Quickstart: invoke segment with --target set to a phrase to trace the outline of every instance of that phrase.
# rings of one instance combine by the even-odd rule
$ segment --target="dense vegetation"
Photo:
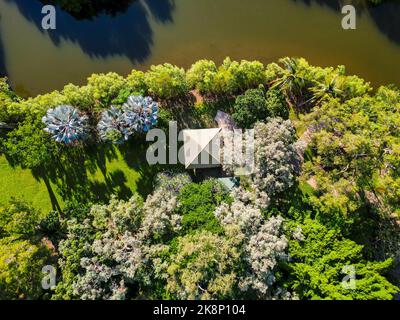
[[[227,57],[220,67],[208,60],[198,61],[188,70],[167,64],[152,67],[148,72],[134,71],[125,78],[115,73],[92,75],[85,86],[67,85],[63,90],[27,99],[18,98],[3,79],[0,83],[0,133],[1,151],[9,166],[26,168],[39,177],[57,182],[57,195],[65,201],[50,212],[32,205],[24,199],[11,199],[12,193],[0,205],[0,298],[5,299],[231,299],[392,299],[398,291],[398,281],[392,273],[398,266],[400,255],[399,219],[400,211],[400,91],[391,85],[374,90],[362,78],[346,75],[345,67],[322,68],[309,65],[304,59],[286,58],[266,66],[256,61],[233,61]],[[229,191],[217,180],[190,176],[178,166],[166,168],[155,179],[155,172],[144,170],[145,178],[151,185],[149,192],[126,188],[111,188],[100,198],[87,179],[80,185],[74,180],[88,167],[99,167],[104,171],[107,154],[119,151],[139,159],[146,153],[143,125],[146,121],[163,128],[168,120],[176,120],[181,128],[210,126],[218,108],[230,113],[241,127],[255,129],[255,170],[250,176],[241,177],[239,186]],[[51,290],[41,290],[41,271],[44,264],[57,266],[57,286]],[[129,114],[126,108],[139,96],[140,105],[152,105],[152,100],[145,100],[142,96],[150,96],[159,106],[157,123],[152,112]],[[354,287],[349,288],[341,284],[348,268],[355,271]],[[63,115],[68,115],[74,134],[67,139],[61,134],[66,127]],[[233,173],[233,168],[223,165],[226,172]],[[142,163],[138,160],[132,166],[142,167]],[[99,158],[91,162],[94,153]]]

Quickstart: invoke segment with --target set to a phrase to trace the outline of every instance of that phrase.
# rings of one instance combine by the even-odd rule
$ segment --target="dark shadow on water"
[[[63,40],[71,41],[78,44],[84,52],[93,57],[105,58],[116,55],[126,56],[134,63],[141,63],[150,55],[153,42],[153,33],[149,21],[151,14],[158,23],[173,23],[172,13],[175,7],[174,0],[146,0],[140,1],[132,0],[114,1],[106,0],[100,1],[105,7],[97,5],[85,15],[74,11],[67,12],[57,7],[56,30],[43,30],[41,24],[44,16],[41,12],[43,4],[37,0],[6,0],[7,2],[14,3],[26,19],[35,24],[38,29],[48,34],[55,45],[60,45]]]
[[[358,14],[369,14],[381,33],[385,34],[390,40],[400,44],[400,0],[384,0],[381,4],[377,5],[370,4],[362,5],[355,0],[353,5],[356,7]],[[309,6],[312,4],[317,4],[321,6],[325,6],[335,11],[339,14],[341,14],[341,10],[343,6],[342,1],[338,0],[293,0],[291,1],[304,3]]]
[[[370,14],[380,31],[384,33],[390,40],[400,44],[400,1],[396,0],[396,1],[384,3],[378,6],[372,7],[368,10]]]

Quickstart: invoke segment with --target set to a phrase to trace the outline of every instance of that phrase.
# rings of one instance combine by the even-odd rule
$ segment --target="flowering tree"
[[[252,178],[252,184],[258,198],[258,204],[263,207],[267,206],[271,197],[282,192],[294,184],[295,178],[299,173],[301,168],[301,160],[296,143],[295,129],[289,120],[284,120],[280,118],[272,118],[266,123],[257,123],[255,127],[255,169]]]
[[[252,194],[241,189],[233,191],[232,199],[236,199],[230,204],[223,204],[215,210],[215,214],[229,235],[237,239],[242,239],[239,244],[242,251],[242,271],[238,276],[238,287],[245,297],[265,299],[286,299],[291,298],[291,295],[279,286],[275,273],[279,263],[288,260],[286,253],[288,242],[282,231],[283,218],[279,216],[265,220],[259,208],[254,205],[254,198]]]
[[[143,256],[140,247],[140,241],[136,234],[140,224],[142,201],[139,196],[135,195],[128,201],[120,201],[113,197],[108,205],[94,205],[87,214],[86,219],[80,221],[75,218],[67,221],[67,236],[59,243],[59,266],[61,270],[61,278],[56,287],[54,299],[122,299],[127,298],[126,283],[132,283],[139,281],[138,271],[142,265]]]
[[[61,105],[56,108],[48,110],[46,115],[42,119],[46,126],[44,130],[52,135],[54,140],[60,143],[70,144],[77,141],[85,138],[88,132],[87,120],[88,120],[86,116],[80,116],[79,111],[71,106],[65,105]]]
[[[166,236],[170,236],[175,232],[180,231],[182,216],[176,214],[175,209],[177,208],[178,202],[177,198],[180,190],[191,182],[190,177],[186,174],[182,174],[172,175],[167,173],[163,173],[158,175],[156,182],[156,187],[154,193],[148,196],[143,209],[144,216],[141,229],[141,235],[149,241],[161,239]]]

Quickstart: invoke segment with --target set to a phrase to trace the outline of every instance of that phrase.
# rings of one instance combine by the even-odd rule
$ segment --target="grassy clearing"
[[[89,151],[85,156],[83,162],[71,163],[71,166],[65,167],[65,175],[61,175],[59,167],[52,172],[38,173],[18,167],[13,168],[4,156],[0,156],[0,204],[5,204],[13,197],[23,199],[33,204],[33,206],[43,212],[63,207],[63,200],[81,199],[79,201],[91,201],[106,202],[114,194],[123,199],[129,198],[135,191],[144,197],[151,192],[153,178],[159,169],[155,166],[149,166],[145,158],[145,152],[146,144],[129,143],[123,147],[110,147],[107,153],[104,157],[99,158],[99,150]]]
[[[19,168],[12,168],[4,156],[0,156],[0,205],[6,204],[12,197],[26,200],[32,203],[35,208],[47,211],[51,210],[52,207],[49,195],[44,181],[39,181],[35,179],[30,170],[27,170]],[[58,199],[61,204],[61,200],[59,197]]]

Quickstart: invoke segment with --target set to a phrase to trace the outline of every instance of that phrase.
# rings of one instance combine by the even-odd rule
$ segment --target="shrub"
[[[21,201],[15,199],[11,199],[7,206],[0,207],[0,235],[3,237],[10,236],[28,238],[34,236],[38,229],[40,222],[40,216],[38,211],[28,204]]]
[[[97,128],[103,141],[110,141],[116,144],[120,144],[127,140],[136,133],[147,132],[151,127],[157,123],[158,111],[158,104],[149,97],[135,96],[130,96],[122,108],[112,107],[102,113],[100,122],[98,123]]]
[[[75,106],[81,110],[91,110],[95,104],[95,100],[93,96],[91,91],[91,87],[85,86],[80,87],[72,84],[68,84],[62,90],[61,94],[65,96],[66,100],[66,104],[70,105]]]
[[[126,86],[121,90],[116,98],[112,100],[112,103],[115,104],[120,105],[126,102],[129,97],[133,95],[145,95],[147,91],[147,87],[145,83],[145,76],[144,72],[136,70],[132,70],[131,75],[130,73],[126,79]]]
[[[148,88],[149,94],[150,94],[163,99],[170,99],[175,98],[186,95],[188,91],[189,87],[187,83],[184,69],[174,66],[170,64],[166,63],[166,64],[154,66],[155,65],[151,66],[150,70],[145,74],[145,83]]]
[[[235,61],[232,61],[229,57],[224,60],[222,64],[218,69],[217,73],[213,74],[206,74],[211,79],[205,79],[211,83],[210,87],[211,93],[216,94],[232,94],[238,91],[239,87],[238,78],[239,67],[239,63]]]
[[[266,75],[264,66],[261,62],[257,61],[252,61],[242,60],[239,66],[238,73],[238,80],[237,78],[238,85],[241,90],[245,90],[250,88],[254,88],[261,84],[264,84],[266,81]]]
[[[0,299],[4,300],[19,299],[39,299],[43,293],[41,283],[44,275],[42,272],[42,267],[48,264],[50,253],[48,249],[42,244],[36,245],[24,240],[15,240],[12,238],[4,238],[0,240]]]
[[[267,106],[267,101],[265,95],[264,89],[251,89],[246,91],[246,93],[237,97],[234,105],[234,109],[233,118],[239,127],[246,128],[252,128],[257,121],[265,120],[268,116],[273,116]]]
[[[215,180],[208,180],[200,184],[192,183],[186,186],[182,189],[178,198],[179,205],[177,210],[180,215],[182,215],[182,231],[185,233],[196,230],[207,230],[215,233],[219,233],[223,230],[217,219],[214,215],[214,211],[216,206],[229,199],[229,196],[220,184]]]
[[[199,60],[191,66],[191,67],[187,72],[187,80],[189,85],[191,89],[196,89],[202,93],[208,93],[212,91],[212,88],[210,80],[214,77],[217,71],[217,68],[214,62],[210,60]]]
[[[278,90],[271,89],[267,91],[266,96],[266,104],[269,111],[271,115],[271,117],[280,117],[284,119],[288,119],[289,117],[289,109],[286,104],[285,100],[282,94],[282,93]]]
[[[64,95],[57,91],[52,92],[47,94],[37,96],[33,98],[29,98],[25,100],[19,101],[14,101],[9,104],[7,108],[8,115],[13,119],[17,121],[24,121],[26,117],[32,116],[33,117],[43,117],[46,113],[49,108],[55,108],[60,105],[67,104],[67,99]]]
[[[94,99],[96,100],[104,106],[108,105],[119,95],[120,91],[126,88],[126,80],[121,76],[116,73],[108,73],[106,74],[95,74],[91,75],[88,79],[88,86]]]
[[[15,93],[12,91],[7,82],[7,78],[0,78],[0,121],[6,121],[4,122],[10,121],[10,118],[8,114],[8,110],[7,109],[9,104],[14,101],[18,101],[19,100]]]
[[[55,142],[51,140],[50,136],[43,130],[43,124],[40,119],[38,119],[30,116],[8,135],[8,139],[4,142],[4,151],[10,161],[14,165],[20,165],[23,167],[32,169],[41,167],[53,161],[57,153],[57,150]]]

